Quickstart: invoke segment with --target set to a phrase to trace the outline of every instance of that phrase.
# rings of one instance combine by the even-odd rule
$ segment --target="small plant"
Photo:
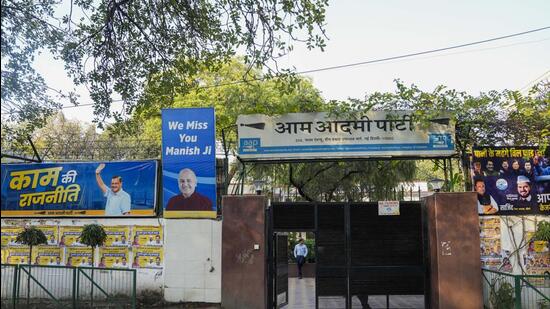
[[[92,247],[92,261],[91,280],[93,283],[94,277],[94,270],[93,266],[95,265],[94,259],[95,253],[95,248],[101,246],[105,243],[107,237],[106,233],[104,229],[101,225],[95,224],[90,224],[84,226],[80,236],[79,237],[79,242],[88,246]],[[91,288],[91,305],[93,308],[94,299],[93,295],[94,291],[94,286],[92,283]]]
[[[500,309],[510,309],[514,308],[514,288],[510,283],[506,282],[502,282],[496,290],[496,285],[493,285],[491,289],[490,298],[491,308]]]
[[[43,244],[47,244],[47,238],[43,231],[33,226],[25,227],[24,230],[19,233],[16,238],[16,242],[29,246],[29,255],[28,262],[29,266],[27,280],[27,306],[29,305],[31,272],[32,270],[30,266],[32,259],[32,253],[33,247]]]
[[[25,227],[24,230],[19,233],[16,238],[16,242],[29,246],[29,264],[31,264],[32,253],[33,247],[43,244],[47,244],[47,238],[43,232],[39,229],[33,226]]]
[[[533,240],[550,242],[550,222],[544,221],[540,221],[537,226],[537,229],[533,236]]]
[[[95,224],[90,224],[84,226],[80,236],[79,237],[79,242],[88,246],[92,247],[92,265],[96,265],[94,263],[95,248],[101,246],[105,243],[107,237],[106,233],[104,229],[101,225]]]

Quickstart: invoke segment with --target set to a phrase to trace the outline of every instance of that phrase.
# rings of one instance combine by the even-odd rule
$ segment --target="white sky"
[[[550,26],[550,1],[545,0],[535,1],[406,1],[388,0],[384,1],[333,0],[328,4],[326,32],[329,38],[325,52],[309,50],[295,43],[295,51],[281,60],[280,65],[284,67],[294,67],[300,71],[383,58],[477,41],[543,27]],[[363,98],[366,93],[377,91],[395,91],[393,79],[399,78],[408,84],[413,83],[428,91],[440,84],[474,94],[491,90],[522,89],[544,75],[547,79],[550,75],[550,29],[533,34],[436,54],[383,63],[308,74],[325,99]],[[47,53],[37,59],[38,70],[43,73],[46,81],[57,88],[70,89],[74,87],[64,72],[62,64],[51,59]],[[88,107],[63,109],[66,116],[88,122],[93,118],[92,109]],[[84,87],[80,89],[83,104],[91,102]],[[115,103],[114,108],[120,108],[120,104]]]

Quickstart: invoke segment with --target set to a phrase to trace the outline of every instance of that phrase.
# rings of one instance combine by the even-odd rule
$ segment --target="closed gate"
[[[268,212],[268,233],[275,235],[280,232],[297,231],[311,231],[316,233],[316,267],[315,300],[311,307],[322,308],[425,308],[427,278],[424,257],[424,247],[421,206],[419,202],[401,202],[399,215],[391,216],[379,216],[377,203],[274,203]],[[273,276],[282,260],[279,255],[279,263],[274,258],[268,268],[268,285],[275,284]],[[284,305],[273,293],[269,296],[274,308]],[[268,245],[274,255],[275,241]],[[274,286],[268,286],[268,291],[273,291]],[[282,276],[276,276],[278,281],[283,280]]]

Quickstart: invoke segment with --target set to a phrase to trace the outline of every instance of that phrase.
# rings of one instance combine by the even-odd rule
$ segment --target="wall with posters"
[[[517,274],[525,273],[530,274],[543,274],[550,266],[550,252],[546,243],[537,241],[531,241],[531,237],[535,229],[536,223],[542,220],[550,221],[550,218],[541,216],[524,216],[520,217],[516,216],[480,216],[480,222],[481,258],[483,267],[506,272]],[[520,248],[516,254],[515,252],[518,247]]]
[[[138,284],[138,291],[147,289],[152,290],[161,290],[163,286],[164,260],[164,223],[162,219],[152,218],[135,218],[130,220],[126,219],[2,219],[1,233],[2,247],[2,263],[19,264],[28,262],[29,249],[14,242],[15,237],[24,225],[34,225],[44,231],[48,239],[48,245],[38,247],[33,250],[32,263],[42,265],[58,265],[91,266],[91,249],[80,244],[77,240],[82,228],[85,224],[96,223],[103,225],[108,235],[106,246],[95,250],[95,266],[113,268],[137,268]],[[153,257],[152,263],[142,258],[143,252],[147,252],[147,257]],[[132,261],[135,256],[143,262],[132,265]],[[132,242],[133,237],[142,241]],[[147,234],[147,238],[142,236]]]
[[[63,265],[67,264],[89,266],[91,253],[89,249],[80,245],[76,240],[83,225],[93,223],[103,224],[108,235],[107,246],[97,249],[95,255],[96,266],[105,267],[124,267],[137,269],[138,293],[143,290],[154,290],[163,291],[166,301],[206,302],[217,303],[221,302],[221,221],[207,220],[147,218],[117,219],[5,219],[1,219],[2,243],[2,263],[28,263],[28,248],[10,242],[24,225],[35,225],[47,231],[58,231],[53,245],[38,247],[34,252],[32,259],[42,265]]]

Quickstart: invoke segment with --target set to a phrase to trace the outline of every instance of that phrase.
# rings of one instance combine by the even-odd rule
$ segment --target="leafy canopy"
[[[323,48],[325,44],[324,25],[327,0],[304,0],[300,1],[278,0],[139,1],[125,0],[75,0],[68,3],[51,0],[5,0],[1,2],[2,58],[2,104],[10,113],[12,120],[28,120],[38,127],[53,110],[59,106],[61,98],[77,103],[74,93],[61,93],[55,85],[48,85],[33,67],[33,59],[39,52],[47,51],[64,63],[66,71],[77,85],[86,85],[94,103],[94,113],[100,122],[109,116],[121,121],[123,113],[130,114],[138,102],[146,105],[151,97],[143,96],[143,86],[153,81],[166,94],[184,93],[197,85],[198,81],[188,78],[204,69],[214,69],[238,53],[243,55],[248,68],[265,68],[269,74],[286,73],[277,67],[276,59],[292,50],[294,42],[304,43],[308,48]],[[124,112],[112,112],[110,108],[114,94],[124,102]]]
[[[101,246],[105,243],[107,237],[106,233],[104,229],[101,225],[97,224],[90,224],[84,226],[80,236],[79,237],[79,242],[93,248]]]
[[[26,227],[25,226],[24,230],[19,233],[16,238],[16,242],[25,245],[32,247],[44,244],[47,244],[47,238],[43,231],[39,229],[34,226]]]

